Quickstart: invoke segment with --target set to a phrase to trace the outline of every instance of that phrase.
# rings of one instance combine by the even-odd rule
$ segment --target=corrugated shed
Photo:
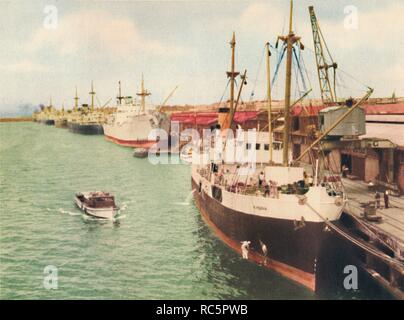
[[[383,123],[381,122],[388,123],[403,123],[404,125],[404,114],[402,115],[396,115],[392,114],[387,115],[385,114],[379,115],[381,114],[375,115],[371,115],[366,115],[366,121],[371,122],[378,122]]]
[[[404,103],[400,102],[401,103],[389,104],[372,104],[363,106],[366,111],[366,115],[404,115]],[[304,106],[298,105],[293,108],[292,113],[295,116],[314,116],[318,114],[320,110],[324,109],[324,106]]]
[[[366,123],[366,134],[361,138],[375,138],[386,139],[401,147],[404,147],[404,125],[402,124],[375,123]]]
[[[379,114],[379,115],[383,114],[398,115],[404,115],[404,103],[397,103],[395,104],[386,104],[366,105],[365,107],[367,116],[368,115],[374,115]]]
[[[210,125],[215,123],[218,119],[218,112],[204,112],[200,113],[188,112],[183,112],[181,113],[176,113],[171,115],[171,121],[177,121],[184,124],[205,125]],[[241,124],[247,121],[257,119],[258,113],[257,111],[248,111],[244,112],[236,112],[234,116],[234,122],[240,124]]]

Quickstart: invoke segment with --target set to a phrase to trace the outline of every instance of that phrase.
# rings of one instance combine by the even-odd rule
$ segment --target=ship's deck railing
[[[309,191],[310,187],[314,186],[313,182],[309,177],[289,184],[279,185],[276,182],[269,179],[264,179],[260,186],[258,177],[259,173],[259,170],[250,176],[240,176],[233,172],[230,172],[225,166],[218,172],[212,172],[211,167],[208,165],[196,171],[204,178],[216,186],[223,187],[226,191],[236,193],[250,195],[261,195],[265,197],[279,197],[279,194],[294,194],[300,196],[302,196]],[[320,185],[326,188],[327,195],[334,197],[339,196],[344,197],[344,192],[340,177],[331,174],[330,176],[324,177],[323,181]]]

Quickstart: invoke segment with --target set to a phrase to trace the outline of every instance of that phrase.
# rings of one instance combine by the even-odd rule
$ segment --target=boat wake
[[[111,220],[114,222],[125,219],[127,216],[128,215],[119,215],[117,216]]]
[[[85,221],[92,222],[102,223],[102,224],[110,222],[114,223],[124,219],[128,216],[126,215],[117,215],[115,218],[111,219],[103,219],[95,217],[92,217],[86,214],[80,214]]]
[[[58,211],[63,214],[68,214],[72,216],[78,216],[82,214],[78,212],[73,212],[65,210],[61,208],[60,207]]]
[[[96,222],[103,223],[111,221],[112,220],[97,218],[98,217],[93,217],[83,213],[81,214],[80,214],[83,219],[84,220],[90,222]]]
[[[175,205],[185,206],[189,206],[192,202],[192,199],[193,193],[197,190],[193,189],[188,195],[185,200],[186,201],[180,202],[174,202]]]
[[[96,221],[101,219],[94,218],[89,216],[85,214],[81,214],[81,218],[82,216],[83,220],[88,221]]]
[[[192,203],[188,202],[175,202],[172,204],[176,205],[181,206],[188,206]]]

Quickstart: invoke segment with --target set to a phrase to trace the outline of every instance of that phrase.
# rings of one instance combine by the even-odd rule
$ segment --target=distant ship
[[[96,110],[94,107],[94,97],[95,93],[93,83],[91,85],[91,90],[89,94],[91,95],[91,106],[86,105],[88,104],[83,104],[81,108],[78,108],[78,101],[77,90],[76,88],[75,105],[72,115],[69,118],[67,124],[70,132],[88,135],[99,135],[104,134],[102,124],[104,120],[104,114],[100,109]]]
[[[83,104],[83,109],[85,110],[81,115],[73,119],[68,123],[68,127],[71,132],[76,133],[88,135],[103,135],[102,119],[102,115],[96,114],[94,112],[88,111],[88,106]]]
[[[144,88],[144,80],[142,74],[141,88],[140,92],[136,94],[141,98],[140,106],[131,96],[123,97],[121,94],[121,85],[119,81],[119,93],[117,97],[117,111],[109,116],[103,126],[105,138],[110,141],[122,146],[128,147],[149,149],[152,146],[157,143],[158,140],[149,138],[149,135],[152,130],[160,128],[166,130],[168,133],[169,125],[169,119],[166,114],[162,113],[157,110],[146,109],[146,97],[152,94]]]
[[[33,118],[34,121],[37,122],[48,125],[54,125],[57,117],[57,111],[54,107],[52,103],[52,98],[50,98],[50,102],[48,106],[42,108],[41,111],[37,112],[34,113]]]
[[[57,116],[55,120],[55,127],[60,128],[67,128],[67,116],[69,112],[64,110],[64,106],[62,106],[62,108],[57,114]]]

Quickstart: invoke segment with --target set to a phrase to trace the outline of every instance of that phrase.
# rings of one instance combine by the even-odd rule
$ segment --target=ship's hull
[[[48,119],[44,120],[40,120],[41,123],[47,125],[54,125],[55,123],[55,121],[51,119]]]
[[[67,121],[68,120],[61,120],[59,121],[55,121],[55,127],[58,128],[68,128]]]
[[[101,124],[85,124],[70,122],[68,122],[68,127],[70,132],[77,133],[87,135],[101,135],[105,132],[103,132],[103,128]]]
[[[75,198],[75,203],[79,209],[81,209],[83,212],[92,217],[100,219],[112,219],[116,216],[118,212],[118,208],[117,207],[105,208],[93,208],[86,205],[76,197]]]
[[[211,197],[192,178],[192,185],[195,203],[205,221],[215,232],[218,237],[234,250],[241,253],[241,241],[251,241],[249,255],[249,260],[273,270],[313,291],[317,291],[318,287],[316,274],[324,249],[322,245],[328,241],[329,233],[325,231],[325,224],[321,222],[305,222],[304,226],[297,228],[295,220],[281,219],[248,214],[226,207],[222,203]],[[261,249],[261,242],[268,246],[268,255],[267,260]]]
[[[130,119],[122,121],[115,121],[111,123],[107,123],[103,125],[104,131],[104,135],[107,140],[115,143],[124,147],[139,148],[149,149],[158,142],[156,139],[150,139],[149,136],[152,131],[153,130],[158,128],[156,124],[157,120],[149,114],[142,114],[140,115],[132,116]]]
[[[105,134],[105,139],[116,144],[120,145],[125,147],[138,148],[150,149],[153,145],[157,143],[157,141],[153,140],[124,140],[111,136],[109,136]]]

